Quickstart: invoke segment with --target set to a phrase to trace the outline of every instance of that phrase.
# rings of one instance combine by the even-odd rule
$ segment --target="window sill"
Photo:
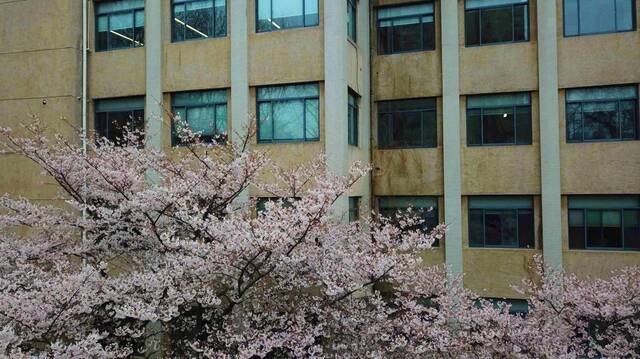
[[[172,44],[176,44],[187,43],[202,41],[213,40],[218,40],[225,39],[229,37],[228,34],[226,35],[213,37],[215,36],[211,36],[204,38],[197,38],[184,40],[180,40],[176,41],[177,40],[172,40],[168,43]]]
[[[376,55],[379,56],[388,56],[399,55],[416,53],[429,52],[434,52],[436,51],[435,47],[434,49],[415,50],[403,51],[399,52],[387,53],[383,54],[376,51]]]
[[[534,144],[532,143],[520,144],[510,143],[506,143],[504,144],[467,144],[467,147],[472,148],[483,148],[502,147],[506,147],[525,146],[531,146]]]
[[[260,31],[256,29],[254,33],[256,35],[275,33],[279,33],[281,32],[301,30],[314,29],[320,28],[320,24],[315,24],[317,25],[301,26],[297,27],[285,28],[273,30],[268,30]]]
[[[497,42],[481,44],[474,44],[470,45],[465,43],[464,48],[480,48],[490,46],[508,45],[524,43],[533,42],[529,40],[521,40],[519,41],[515,41]]]

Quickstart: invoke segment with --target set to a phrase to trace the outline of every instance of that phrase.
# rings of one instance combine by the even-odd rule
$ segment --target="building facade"
[[[274,159],[287,167],[306,162],[325,151],[330,169],[344,174],[352,161],[372,162],[375,169],[335,206],[337,211],[352,218],[372,207],[385,214],[409,205],[434,209],[425,213],[428,223],[446,222],[450,228],[445,240],[423,256],[428,263],[446,263],[453,272],[465,273],[464,285],[488,297],[518,298],[511,286],[531,275],[528,267],[539,253],[547,263],[584,276],[607,276],[614,268],[640,264],[640,155],[638,97],[640,78],[640,33],[636,26],[640,8],[638,0],[162,0],[1,0],[0,9],[0,124],[16,128],[31,115],[37,115],[54,131],[72,134],[71,126],[82,126],[84,117],[90,131],[117,139],[124,123],[147,127],[146,144],[160,149],[179,146],[167,109],[177,114],[206,138],[229,134],[231,139],[249,124],[257,124],[255,147],[268,150]],[[40,201],[58,201],[56,185],[44,181],[35,167],[12,153],[0,154],[0,190]]]

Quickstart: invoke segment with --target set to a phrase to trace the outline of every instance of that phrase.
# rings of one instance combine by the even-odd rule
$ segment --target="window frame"
[[[564,115],[565,125],[565,139],[567,143],[587,143],[610,142],[636,141],[640,140],[640,113],[638,84],[625,84],[621,85],[616,85],[598,86],[569,88],[565,89],[565,111]],[[603,139],[584,139],[584,124],[583,107],[585,103],[606,103],[609,102],[616,102],[616,119],[619,131],[619,138]],[[635,98],[625,98],[613,100],[589,100],[569,101],[567,97],[567,92],[573,90],[587,89],[624,87],[625,86],[634,86]],[[635,115],[634,132],[635,138],[623,138],[622,123],[620,119],[620,103],[624,101],[634,101],[634,111]],[[576,140],[570,139],[569,128],[570,130],[568,112],[569,114],[569,106],[573,104],[580,104],[580,116],[581,140]]]
[[[229,110],[229,105],[228,107],[229,100],[228,89],[212,89],[210,90],[205,90],[183,91],[171,93],[171,110],[174,115],[176,112],[176,108],[182,108],[186,118],[180,119],[188,124],[188,113],[187,109],[204,108],[213,108],[214,117],[213,121],[214,127],[214,136],[200,136],[200,140],[204,143],[213,143],[214,137],[220,137],[221,139],[216,142],[220,144],[228,142]],[[226,94],[226,102],[219,102],[215,101],[211,103],[199,105],[188,105],[175,106],[175,95],[178,94],[201,93],[212,92],[216,92],[219,91],[224,91]],[[227,116],[226,120],[227,126],[224,137],[222,140],[223,134],[218,134],[217,127],[218,120],[217,117],[217,107],[224,105],[227,109]],[[175,132],[176,128],[175,120],[172,117],[171,122],[171,147],[187,147],[193,144],[187,143],[180,141]]]
[[[358,147],[359,145],[359,117],[360,106],[359,108],[360,96],[354,91],[349,88],[348,95],[348,112],[347,116],[348,118],[348,141],[348,145]],[[352,110],[354,115],[355,116],[351,116]],[[353,98],[353,105],[351,104],[352,100]]]
[[[464,23],[464,47],[467,48],[496,45],[507,44],[530,42],[531,40],[531,19],[530,2],[529,0],[525,3],[500,5],[491,5],[483,6],[472,9],[467,9],[466,4],[468,0],[465,0],[464,7],[463,21]],[[499,9],[502,8],[511,8],[512,26],[511,32],[512,36],[512,41],[505,41],[485,43],[482,42],[482,10],[493,9]],[[513,40],[515,37],[514,15],[516,6],[522,6],[522,5],[526,6],[526,19],[527,23],[525,40]],[[466,31],[467,27],[466,17],[467,13],[473,11],[478,11],[478,34],[479,44],[469,44],[467,41]]]
[[[297,143],[314,142],[320,141],[321,127],[321,108],[322,108],[320,100],[320,84],[317,82],[306,82],[302,83],[259,86],[256,87],[256,131],[257,129],[256,138],[257,144]],[[275,120],[273,116],[273,105],[271,105],[271,114],[272,121],[271,136],[271,140],[260,139],[260,103],[271,103],[291,101],[295,101],[297,100],[302,100],[303,104],[303,111],[304,115],[303,120],[303,129],[304,137],[300,139],[273,139],[275,127]],[[316,85],[318,89],[318,94],[313,96],[301,96],[264,100],[260,100],[258,95],[259,89],[264,88],[283,87],[304,85],[308,85],[310,84]],[[306,100],[318,100],[318,136],[315,138],[307,138],[306,134],[307,124],[306,108],[307,108]]]
[[[133,106],[121,109],[122,110],[102,111],[98,111],[96,102],[105,101],[113,101],[129,99],[136,99],[144,101],[144,97],[145,96],[126,96],[128,97],[104,98],[96,99],[92,100],[94,104],[93,118],[95,137],[96,144],[99,139],[104,138],[117,145],[116,139],[110,138],[108,130],[106,136],[99,133],[98,118],[98,114],[106,114],[107,125],[109,125],[109,114],[114,113],[118,113],[129,112],[129,120],[135,120],[135,112],[143,111],[141,120],[142,124],[142,131],[146,130],[145,111],[145,106],[143,101],[142,106]],[[144,142],[145,138],[144,133],[140,141]]]
[[[358,18],[357,10],[358,0],[347,0],[347,25],[348,23],[347,32],[347,38],[355,44],[357,44],[357,34],[358,26],[357,16]],[[349,9],[351,9],[353,14],[353,19],[349,20]],[[350,32],[354,32],[351,35]]]
[[[229,32],[228,29],[228,22],[229,17],[228,4],[228,0],[224,0],[225,4],[224,6],[225,10],[225,28],[224,35],[215,36],[216,19],[215,0],[213,0],[213,6],[211,10],[212,11],[211,26],[213,33],[207,33],[207,37],[194,38],[186,39],[184,35],[182,40],[177,40],[174,38],[175,24],[175,5],[178,5],[172,0],[170,5],[171,9],[171,43],[176,43],[190,41],[207,40],[227,37]],[[199,1],[201,0],[185,0],[179,4],[185,5],[185,13],[186,11],[186,4]]]
[[[466,96],[466,108],[465,112],[466,122],[466,141],[467,147],[478,147],[525,146],[533,144],[533,109],[530,92],[514,92],[516,93],[498,93],[492,94],[472,95]],[[513,112],[513,118],[514,142],[510,143],[492,143],[484,144],[484,127],[483,114],[485,109],[493,109],[508,108],[511,107]],[[526,93],[528,98],[528,105],[495,106],[475,107],[469,107],[468,102],[469,97],[478,96],[496,96],[514,94],[522,94]],[[517,109],[521,108],[529,108],[529,119],[531,135],[529,143],[518,143],[517,140]],[[469,133],[470,129],[469,122],[469,110],[480,110],[480,126],[481,144],[471,144]]]
[[[270,26],[270,30],[259,30],[259,5],[260,1],[269,1],[270,5],[270,10],[269,10],[271,17],[273,14],[273,0],[255,0],[255,33],[267,33],[280,31],[284,31],[294,29],[300,29],[318,26],[320,25],[320,15],[321,11],[320,7],[319,0],[315,0],[318,8],[317,23],[308,25],[306,23],[306,0],[299,0],[302,4],[302,14],[303,24],[302,26],[290,27],[274,28],[274,26]]]
[[[144,5],[125,10],[120,10],[98,14],[98,9],[99,3],[94,3],[94,41],[95,45],[94,47],[96,52],[101,52],[123,50],[144,47],[144,38],[141,46],[136,46],[136,42],[140,41],[135,40],[136,14],[142,11],[144,22],[143,28],[147,28],[146,27],[146,10]],[[129,12],[133,17],[133,24],[132,28],[133,33],[132,42],[133,46],[112,48],[110,40],[111,38],[111,16],[114,15],[128,14]],[[107,38],[107,48],[105,49],[98,47],[99,41],[99,33],[98,29],[99,23],[98,18],[101,16],[107,16],[107,27],[108,31]],[[113,1],[107,1],[103,3],[114,2],[118,2],[115,0]],[[144,33],[146,36],[146,29],[145,29]]]
[[[566,0],[563,0],[562,5],[562,13],[563,37],[568,38],[586,36],[622,33],[629,32],[633,32],[637,30],[636,7],[636,0],[631,0],[632,6],[631,14],[632,18],[632,28],[628,30],[623,30],[605,31],[589,33],[582,34],[580,31],[580,4],[582,0],[577,0],[578,18],[578,33],[573,35],[568,35],[566,25],[566,15],[565,6]],[[616,3],[614,0],[614,19],[617,29],[617,14]]]
[[[529,250],[536,250],[538,245],[536,235],[535,202],[533,196],[528,195],[516,196],[472,196],[468,197],[467,204],[467,244],[469,248],[476,249],[486,248],[491,249],[506,249]],[[515,211],[516,224],[515,231],[515,245],[486,245],[486,211]],[[473,197],[490,199],[495,198],[507,199],[511,197],[515,199],[527,200],[530,204],[530,208],[519,206],[497,206],[489,208],[485,207],[473,208],[471,203]],[[520,211],[527,211],[531,212],[531,221],[533,241],[533,247],[529,248],[520,246],[520,224],[519,219]],[[482,245],[472,245],[472,234],[471,215],[472,211],[482,211]]]
[[[592,208],[580,207],[567,207],[567,228],[568,232],[567,237],[569,250],[582,251],[588,250],[605,251],[625,251],[636,252],[640,251],[640,248],[631,248],[625,247],[625,235],[624,214],[625,211],[640,211],[640,206],[636,207],[631,207],[621,206],[616,208],[590,207]],[[604,238],[604,226],[602,223],[603,212],[618,212],[620,215],[620,247],[609,247],[589,246],[587,227],[587,215],[588,211],[596,211],[600,212],[600,239]],[[584,239],[583,237],[584,248],[571,248],[571,228],[575,227],[579,229],[579,226],[571,226],[571,213],[576,211],[582,211],[582,229],[584,232]],[[640,230],[640,221],[637,226]]]
[[[438,123],[437,102],[437,98],[433,97],[428,97],[426,98],[419,98],[403,99],[379,101],[376,103],[377,119],[377,148],[385,150],[417,148],[438,148]],[[409,113],[411,112],[420,112],[421,118],[421,129],[422,137],[424,140],[425,128],[425,112],[433,112],[435,120],[435,140],[433,145],[422,144],[417,146],[401,146],[393,145],[382,146],[382,134],[380,130],[381,126],[380,125],[383,115],[388,114],[405,113]],[[409,100],[433,100],[433,108],[425,108],[418,110],[406,110],[384,111],[380,111],[379,107],[381,103],[400,101],[406,101]],[[395,118],[393,120],[395,123]]]
[[[438,29],[436,21],[436,0],[428,0],[415,3],[399,4],[387,6],[381,6],[376,8],[376,19],[375,17],[376,25],[376,46],[377,48],[376,55],[381,56],[409,53],[431,51],[435,51],[437,47],[437,33]],[[433,16],[434,35],[433,46],[432,48],[422,48],[418,50],[410,50],[394,51],[385,53],[381,52],[381,36],[380,23],[381,21],[400,20],[418,17],[420,21],[419,24],[423,24],[422,18],[425,16]],[[420,4],[432,4],[433,10],[431,14],[414,15],[396,16],[398,17],[387,18],[383,20],[378,19],[378,10],[383,9],[410,6]],[[424,44],[424,31],[421,30],[420,35],[420,40],[421,44]],[[393,35],[392,37],[392,49],[393,47]]]

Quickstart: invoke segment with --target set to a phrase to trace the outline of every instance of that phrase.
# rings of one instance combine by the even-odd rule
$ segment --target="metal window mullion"
[[[421,141],[420,145],[424,146],[425,142],[425,128],[424,123],[425,119],[424,112],[420,112],[421,121]]]
[[[516,218],[516,245],[519,249],[520,248],[519,231],[519,209],[515,209]]]
[[[302,2],[302,11],[303,23],[303,27],[306,27],[306,11],[305,0],[298,0]],[[305,135],[306,137],[306,132]]]
[[[273,31],[273,0],[270,0],[270,6],[269,19],[268,17],[269,23],[269,31]],[[272,125],[274,124],[272,121]],[[273,136],[272,139],[273,141]],[[272,118],[273,120],[273,117]]]
[[[306,98],[304,101],[303,99],[303,140],[306,141],[307,141],[306,115],[307,111],[306,110],[307,102]]]
[[[617,1],[615,0],[613,1],[614,11],[614,31],[618,31],[617,13]]]
[[[518,144],[517,121],[517,108],[519,107],[514,105],[512,109],[513,113],[513,121],[512,121],[514,133],[513,144]]]
[[[484,139],[484,123],[483,119],[484,115],[484,109],[482,108],[480,108],[480,123],[481,141],[481,145],[483,145],[485,144]]]
[[[483,224],[482,222],[483,232],[483,247],[486,247],[486,216],[485,209],[483,208],[481,209],[482,213],[482,218]]]
[[[580,12],[580,6],[581,0],[576,0],[577,4],[577,13],[578,31],[577,36],[583,35],[582,34],[581,29]]]
[[[481,45],[483,44],[482,37],[482,9],[478,9],[478,34],[479,32],[478,44]]]
[[[512,38],[511,40],[512,42],[515,41],[515,5],[513,4],[511,5],[512,19],[512,25],[511,29],[512,31]]]
[[[271,125],[271,141],[274,142],[275,142],[275,126],[274,107],[274,101],[270,101],[270,107]]]
[[[622,208],[618,211],[620,211],[621,227],[621,246],[624,250],[625,246],[625,232],[624,213],[624,209]]]
[[[581,142],[585,142],[584,135],[584,119],[583,108],[584,102],[581,102],[579,103],[580,107],[580,122],[581,138]]]

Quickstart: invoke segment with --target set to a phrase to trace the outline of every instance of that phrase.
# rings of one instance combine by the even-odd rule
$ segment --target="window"
[[[564,0],[564,33],[565,37],[574,36],[617,32],[630,31],[635,30],[635,17],[634,0]]]
[[[434,228],[439,224],[438,209],[438,198],[434,196],[398,196],[394,197],[378,197],[378,204],[379,214],[385,217],[393,219],[396,213],[407,210],[407,208],[411,207],[413,212],[424,220],[420,228],[409,228],[412,229],[421,229],[428,231]],[[432,246],[438,246],[437,240]]]
[[[612,140],[638,140],[638,103],[636,86],[614,86],[612,87],[600,87],[566,90],[566,114],[567,142],[605,141]]]
[[[124,136],[126,131],[144,131],[144,97],[130,97],[128,98],[123,98],[96,100],[94,101],[95,109],[95,129],[97,137],[103,137],[116,144],[120,145],[124,144]],[[140,142],[143,139],[139,138]]]
[[[227,28],[226,0],[173,0],[172,33],[172,40],[176,42],[194,39],[200,39],[214,37],[222,37],[226,36]]]
[[[256,0],[257,14],[257,32],[266,32],[292,28],[315,26],[319,24],[318,0]]]
[[[640,250],[640,196],[621,196],[570,196],[568,201],[569,243],[569,249],[611,249]]]
[[[226,140],[227,130],[227,90],[214,90],[212,91],[199,91],[175,93],[172,97],[172,105],[174,114],[180,118],[179,122],[174,122],[172,128],[172,145],[184,144],[179,135],[181,126],[187,125],[191,131],[199,133],[201,141],[211,143],[214,139],[218,141],[222,141]]]
[[[295,202],[301,199],[300,197],[288,197],[284,198],[276,197],[259,197],[257,199],[256,208],[257,214],[261,214],[265,213],[266,209],[266,204],[269,202],[276,202],[280,204],[285,208],[292,208]]]
[[[358,104],[359,100],[359,96],[350,90],[348,96],[348,145],[358,146],[358,132],[359,110]]]
[[[465,40],[466,46],[482,45],[498,43],[525,41],[529,41],[529,29],[528,0],[466,0],[465,5]]]
[[[437,139],[436,100],[432,98],[428,99],[420,99],[389,101],[378,102],[378,146],[381,148],[402,148],[425,147],[437,147]]]
[[[512,93],[514,94],[467,96],[467,142],[468,146],[491,145],[519,145],[532,144],[531,104],[529,93]]]
[[[356,221],[360,219],[360,207],[361,197],[349,197],[349,222],[351,222]]]
[[[121,0],[119,1],[95,2],[96,24],[96,50],[101,51],[135,47],[140,47],[144,45],[144,0]]]
[[[258,127],[258,142],[262,143],[290,141],[319,141],[319,84],[304,84],[296,85],[261,87],[257,89]]]
[[[378,8],[377,13],[378,45],[378,51],[380,55],[405,52],[422,51],[435,49],[435,34],[434,3],[428,3]]]
[[[532,198],[524,196],[503,196],[497,197],[478,196],[469,198],[469,247],[495,247],[518,248],[535,248],[534,231],[534,220]]]
[[[347,0],[347,30],[348,38],[352,40],[353,42],[357,42],[357,5],[356,0]]]

